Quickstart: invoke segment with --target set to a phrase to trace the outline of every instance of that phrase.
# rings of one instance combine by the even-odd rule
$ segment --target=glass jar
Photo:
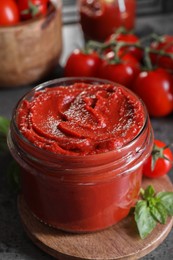
[[[78,7],[80,15],[80,20],[81,26],[85,36],[86,40],[91,39],[99,41],[103,41],[120,27],[124,27],[128,30],[134,29],[135,21],[136,4],[136,0],[78,0]]]
[[[84,82],[92,84],[104,84],[108,81],[93,79],[69,78],[55,80],[39,85],[28,93],[19,101],[14,110],[8,137],[8,145],[12,155],[21,167],[21,193],[33,215],[43,222],[49,225],[62,230],[74,232],[87,232],[101,230],[111,226],[127,216],[131,208],[135,203],[138,198],[141,185],[142,173],[142,166],[147,157],[150,155],[153,143],[153,134],[148,114],[144,105],[142,104],[144,116],[144,124],[136,137],[120,148],[112,150],[108,152],[88,155],[71,155],[57,154],[43,149],[36,146],[23,136],[18,127],[17,120],[20,107],[24,100],[33,100],[35,95],[38,91],[42,91],[46,88],[52,88],[56,86],[68,86],[76,82]],[[142,102],[131,91],[127,89],[128,93],[136,99],[136,102]]]

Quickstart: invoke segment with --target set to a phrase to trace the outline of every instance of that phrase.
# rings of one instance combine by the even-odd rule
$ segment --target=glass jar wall
[[[153,134],[149,118],[145,107],[138,98],[129,90],[121,86],[121,88],[130,100],[141,107],[141,115],[144,121],[138,134],[125,144],[106,152],[85,155],[79,154],[66,154],[56,153],[39,147],[38,143],[34,144],[30,141],[39,132],[38,141],[42,140],[45,133],[38,131],[38,125],[45,129],[46,124],[40,121],[37,126],[35,123],[42,113],[47,113],[51,108],[56,109],[61,104],[57,103],[55,97],[60,97],[56,93],[58,90],[57,86],[65,86],[68,92],[68,87],[76,83],[81,84],[85,83],[95,86],[108,84],[108,82],[95,79],[67,79],[55,80],[42,84],[29,92],[19,102],[14,110],[12,121],[8,138],[8,146],[13,156],[21,168],[21,193],[29,208],[34,215],[43,222],[59,229],[75,232],[90,232],[104,229],[116,223],[128,215],[131,208],[135,203],[138,198],[142,177],[142,165],[151,152],[153,141]],[[29,119],[28,133],[30,133],[32,121],[35,132],[30,135],[23,136],[22,132],[25,128],[25,121]],[[38,96],[46,93],[47,90],[48,96],[44,96],[43,103],[33,102]],[[56,102],[45,110],[44,104],[49,99]],[[108,87],[108,96],[113,97],[112,89]],[[120,88],[114,82],[113,89]],[[57,132],[54,124],[53,124],[53,132]],[[70,141],[70,133],[68,132],[67,136]],[[129,106],[125,104],[125,108],[129,109]],[[34,105],[29,109],[30,103]],[[82,98],[88,102],[88,98]],[[25,109],[26,115],[22,113]],[[37,116],[32,117],[35,112]],[[39,111],[34,111],[37,107]],[[21,129],[21,119],[23,129]],[[45,137],[49,136],[46,132]],[[84,138],[82,137],[80,145]],[[52,119],[48,123],[52,123]]]

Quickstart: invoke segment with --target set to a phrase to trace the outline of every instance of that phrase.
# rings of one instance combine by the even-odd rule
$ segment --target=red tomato
[[[21,18],[21,20],[27,20],[32,18],[33,17],[37,17],[41,15],[45,15],[47,12],[47,8],[48,0],[18,0],[18,6]]]
[[[68,59],[65,66],[64,71],[65,76],[68,77],[95,77],[97,74],[96,70],[97,71],[100,61],[100,59],[97,53],[95,52],[94,52],[87,54],[78,49],[75,49],[71,54]]]
[[[125,33],[120,33],[118,34],[113,34],[106,40],[109,41],[114,41],[114,40],[118,42],[121,42],[133,44],[139,43],[140,39],[134,34],[130,33],[124,34]],[[124,47],[120,49],[123,50],[123,51],[131,54],[140,61],[142,59],[143,55],[143,51],[140,49],[134,46],[126,46],[128,47]]]
[[[20,17],[17,5],[14,1],[15,0],[1,0],[0,3],[0,26],[7,26],[14,25],[18,23],[20,19]]]
[[[136,79],[132,88],[133,91],[140,96],[146,105],[148,111],[151,116],[157,116],[155,117],[165,116],[172,112],[173,106],[173,80],[170,74],[165,70],[161,68],[157,68],[157,69],[149,71],[144,71],[140,73]]]
[[[151,154],[147,160],[144,164],[143,169],[143,175],[144,175],[151,178],[155,178],[160,177],[168,173],[169,171],[172,167],[173,156],[172,151],[168,148],[164,149],[166,145],[165,143],[159,140],[155,140],[154,143],[153,149]],[[152,160],[154,160],[154,167],[152,167]]]
[[[166,52],[167,53],[173,54],[173,36],[169,35],[164,35],[161,42],[152,42],[151,44],[151,48],[155,50],[162,50]],[[173,59],[172,59],[169,57],[163,56],[156,54],[151,54],[151,57],[152,63],[158,65],[160,67],[165,68],[169,70],[173,70]]]
[[[126,53],[122,58],[121,56],[121,60],[119,63],[113,62],[112,61],[112,56],[110,60],[103,60],[98,71],[98,77],[112,81],[120,84],[126,87],[131,88],[135,79],[140,72],[140,65],[136,58],[132,56],[133,55]],[[109,55],[110,57],[111,53],[108,53],[107,56]]]

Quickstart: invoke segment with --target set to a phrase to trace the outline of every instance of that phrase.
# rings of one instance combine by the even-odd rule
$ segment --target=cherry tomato
[[[95,52],[94,52],[87,54],[78,49],[75,49],[71,54],[67,60],[64,70],[64,73],[66,77],[95,77],[97,73],[98,66],[100,62],[100,59],[97,53]]]
[[[136,79],[132,88],[133,91],[140,96],[146,105],[147,108],[150,116],[161,117],[161,116],[165,116],[172,112],[173,108],[173,80],[170,74],[165,70],[161,68],[157,68],[157,69],[149,71],[144,71],[140,73]]]
[[[151,178],[155,178],[160,177],[167,174],[172,167],[173,155],[171,150],[169,149],[171,148],[165,148],[166,146],[167,145],[163,142],[159,140],[155,140],[154,143],[153,149],[151,154],[147,160],[144,164],[143,169],[143,175]]]
[[[140,72],[140,65],[136,58],[132,56],[133,55],[126,53],[128,54],[123,55],[121,58],[120,62],[112,62],[112,57],[109,59],[103,60],[98,70],[98,77],[112,81],[120,84],[126,87],[131,88],[133,83],[137,76]],[[111,54],[112,53],[108,53],[107,56],[110,56]]]
[[[47,12],[47,8],[48,0],[18,0],[18,6],[21,18],[21,20],[26,20],[30,19],[34,17],[37,17],[41,15],[45,15]]]
[[[20,19],[20,17],[17,5],[14,0],[1,0],[0,3],[0,26],[7,26],[14,25],[18,23]]]
[[[151,48],[155,50],[162,50],[166,52],[167,53],[173,54],[173,36],[169,35],[164,35],[161,40],[162,40],[161,42],[155,41],[151,43]],[[165,68],[169,70],[173,70],[173,59],[169,58],[171,57],[162,56],[158,54],[151,54],[151,57],[152,63],[158,65],[160,67]]]
[[[140,39],[134,34],[130,33],[120,33],[118,34],[114,34],[110,35],[110,36],[107,40],[106,42],[111,41],[121,42],[135,44],[139,43]],[[127,46],[120,48],[125,52],[132,54],[137,60],[141,61],[141,60],[143,56],[143,51],[140,49],[134,46],[128,46],[126,47]]]

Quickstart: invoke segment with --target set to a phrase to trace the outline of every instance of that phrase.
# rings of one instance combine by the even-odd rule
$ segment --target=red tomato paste
[[[125,0],[121,1],[115,0],[79,0],[79,6],[81,25],[84,33],[87,38],[89,38],[100,41],[104,40],[110,35],[116,31],[119,27],[125,27],[128,31],[134,28],[135,19],[136,1],[134,0]]]
[[[47,89],[37,92],[31,101],[24,100],[18,112],[18,126],[23,135],[31,142],[40,148],[48,150],[55,153],[61,154],[76,155],[97,154],[113,150],[118,148],[132,140],[140,131],[144,124],[144,113],[142,104],[136,101],[136,97],[131,96],[124,88],[111,85],[94,85],[82,83],[78,83],[67,87],[63,86]]]
[[[50,87],[50,83],[31,91],[19,102],[14,113],[8,143],[13,156],[21,166],[21,192],[29,208],[37,218],[52,226],[63,230],[77,232],[86,232],[100,230],[110,226],[124,218],[137,200],[141,184],[142,164],[151,152],[153,137],[150,122],[144,106],[136,96],[129,90],[115,84],[88,83],[76,83],[69,85],[69,80],[58,80]]]

